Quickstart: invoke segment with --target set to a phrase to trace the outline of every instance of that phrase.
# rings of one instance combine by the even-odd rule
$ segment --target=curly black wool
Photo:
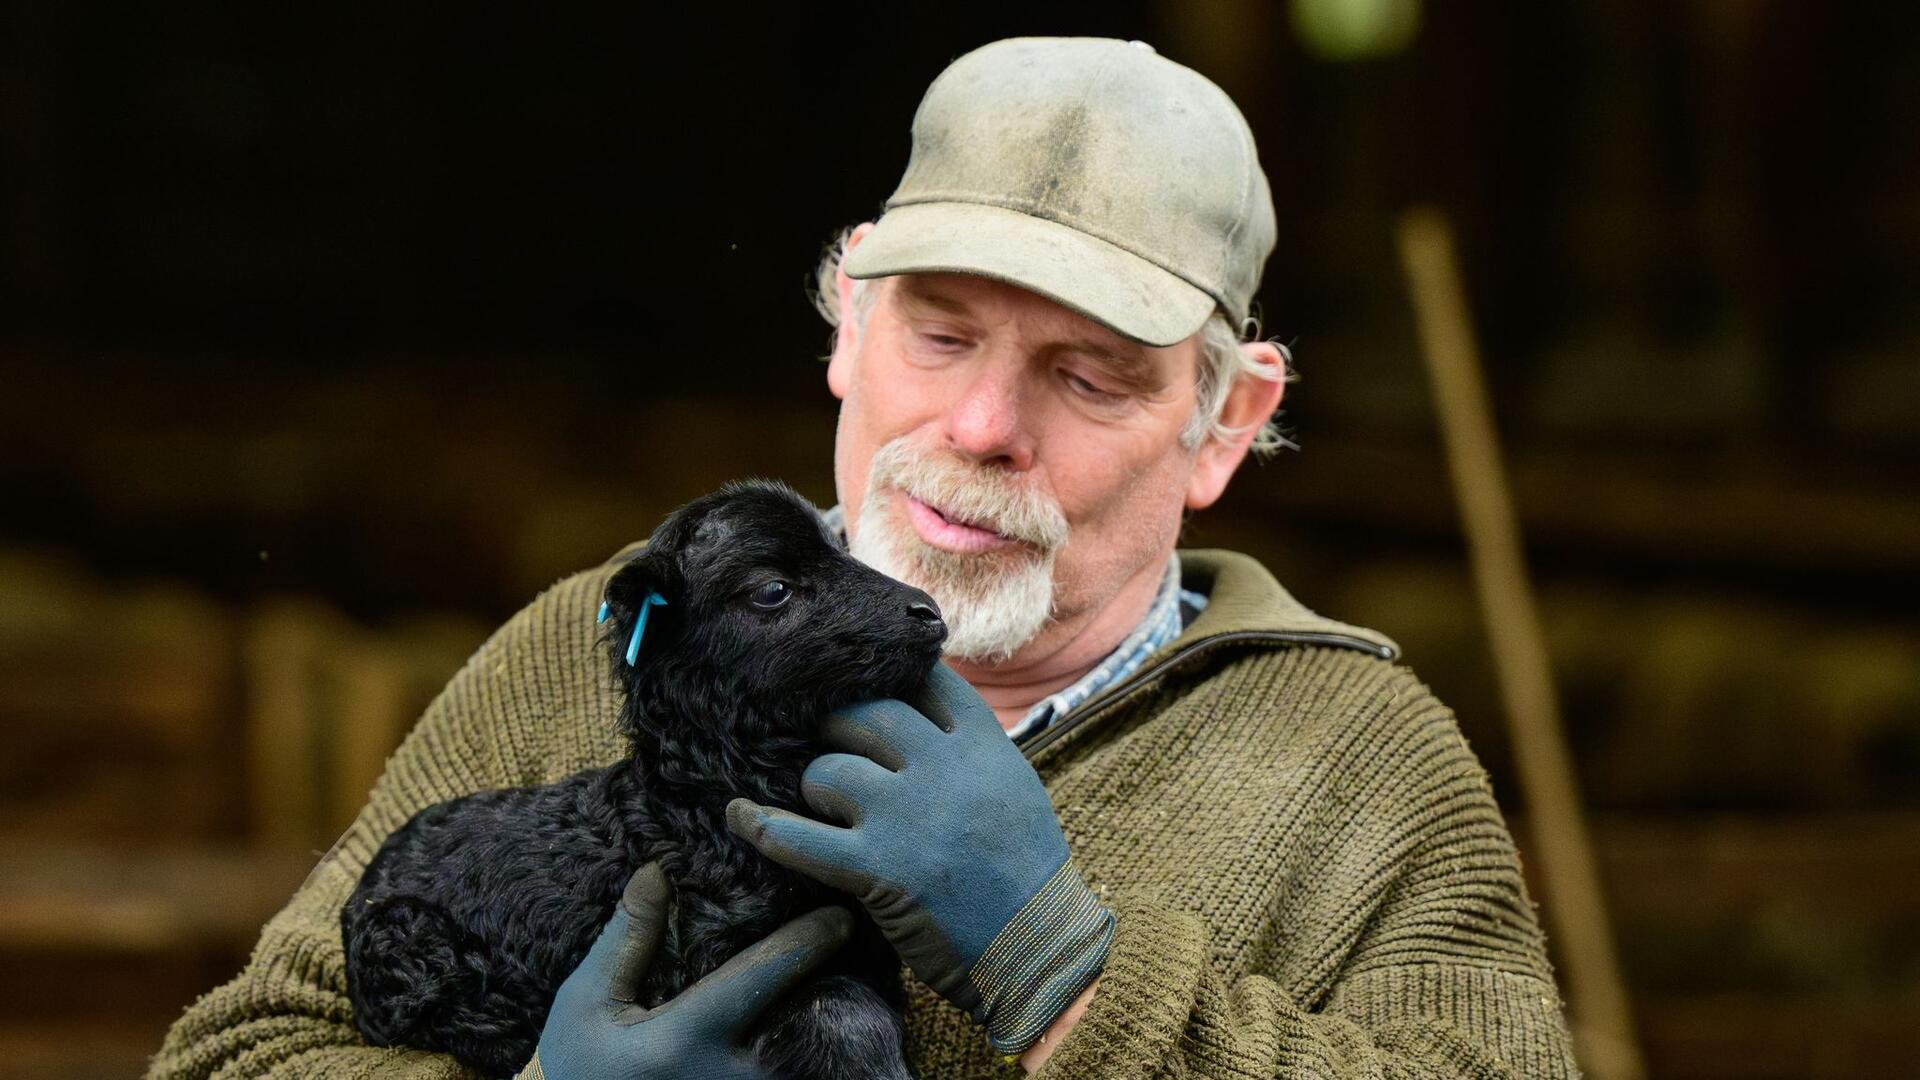
[[[606,623],[613,679],[626,695],[618,721],[631,743],[630,758],[546,785],[483,792],[428,807],[391,835],[373,859],[341,914],[354,1019],[368,1043],[444,1051],[487,1075],[512,1075],[531,1058],[556,989],[586,954],[636,866],[659,861],[675,891],[668,932],[641,996],[658,1005],[798,913],[847,899],[768,861],[726,829],[723,808],[736,796],[801,811],[799,775],[817,751],[810,739],[828,710],[858,700],[909,695],[936,662],[947,631],[930,597],[852,560],[810,505],[782,484],[742,481],[694,501],[672,514],[607,584]],[[854,938],[822,973],[772,1009],[750,1049],[777,1076],[841,1080],[910,1077],[902,1057],[898,960],[863,915]],[[642,606],[650,606],[643,640],[632,665],[624,657]]]

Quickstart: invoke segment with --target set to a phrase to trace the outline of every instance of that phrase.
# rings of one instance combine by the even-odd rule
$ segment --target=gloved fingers
[[[866,756],[896,772],[904,769],[908,760],[924,749],[933,747],[942,730],[907,702],[890,699],[879,699],[843,707],[830,713],[821,730],[821,741],[829,747]]]
[[[801,794],[809,806],[828,818],[849,826],[858,826],[865,817],[866,810],[882,792],[882,785],[895,774],[868,758],[851,754],[829,753],[817,757],[808,766],[801,777]]]
[[[711,1038],[737,1042],[771,1005],[829,958],[849,937],[853,924],[852,915],[841,907],[824,907],[798,917],[740,953],[682,993],[655,1014],[663,1018],[672,1015],[674,1024],[685,1023]]]
[[[905,756],[885,728],[863,708],[856,706],[829,714],[820,729],[819,742],[827,748],[865,757],[894,772],[902,771],[906,766]]]
[[[830,887],[856,894],[864,892],[869,882],[859,841],[851,829],[823,823],[780,809],[763,806],[744,798],[736,798],[727,805],[727,827],[770,859]]]
[[[663,871],[657,863],[648,863],[632,873],[618,906],[618,911],[627,917],[627,928],[620,938],[610,961],[608,996],[614,1002],[631,1005],[636,1003],[639,989],[663,938],[671,889]]]
[[[923,687],[909,699],[910,703],[944,732],[966,731],[972,733],[990,732],[1002,736],[1003,730],[991,708],[969,683],[942,661],[934,664]]]

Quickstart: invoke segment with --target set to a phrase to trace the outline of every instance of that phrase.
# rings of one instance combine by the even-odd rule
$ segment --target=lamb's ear
[[[601,612],[605,636],[615,653],[616,667],[621,663],[632,665],[639,663],[647,641],[659,641],[676,621],[674,608],[680,602],[681,584],[676,561],[665,555],[646,551],[632,558],[609,579]]]

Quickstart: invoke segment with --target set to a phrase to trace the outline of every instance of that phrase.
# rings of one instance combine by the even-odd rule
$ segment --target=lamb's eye
[[[777,609],[786,603],[793,593],[787,582],[774,580],[760,586],[754,590],[750,597],[750,601],[755,607],[765,610]]]

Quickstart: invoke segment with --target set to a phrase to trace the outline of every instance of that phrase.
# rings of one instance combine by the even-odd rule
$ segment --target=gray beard
[[[849,549],[855,558],[882,573],[928,592],[939,605],[950,633],[942,651],[949,657],[973,663],[996,663],[1007,659],[1030,641],[1045,627],[1052,614],[1054,552],[1041,554],[1023,547],[1010,552],[963,554],[936,549],[921,540],[911,523],[898,514],[889,491],[869,489]]]

